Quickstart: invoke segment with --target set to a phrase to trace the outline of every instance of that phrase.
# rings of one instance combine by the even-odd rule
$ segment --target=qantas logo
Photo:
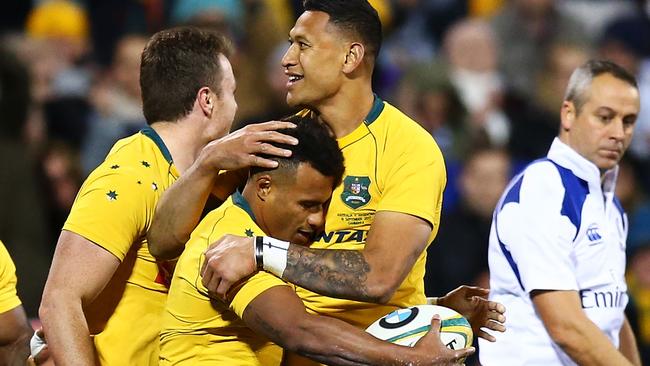
[[[367,240],[368,230],[339,230],[341,231],[325,232],[316,237],[315,242],[335,243],[351,242],[358,243],[363,243]]]

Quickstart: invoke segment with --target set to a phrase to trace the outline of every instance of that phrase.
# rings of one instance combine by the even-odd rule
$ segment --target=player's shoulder
[[[371,130],[375,129],[378,135],[383,135],[387,143],[394,147],[401,147],[408,150],[421,150],[422,153],[427,153],[441,155],[440,149],[431,134],[415,121],[397,108],[387,102],[383,102],[383,109],[375,121],[371,125]]]
[[[2,241],[0,241],[0,279],[1,279],[6,275],[8,275],[6,269],[9,268],[12,272],[14,267],[13,262],[10,256],[8,251],[4,245]]]
[[[243,207],[239,201],[241,196],[236,194],[227,199],[222,205],[208,213],[203,219],[195,231],[204,233],[204,235],[211,238],[217,236],[222,236],[228,234],[239,235],[241,236],[246,235],[261,234],[251,215],[247,210],[247,206]]]
[[[117,141],[111,149],[103,162],[90,174],[89,179],[96,179],[102,177],[111,177],[111,179],[120,179],[120,177],[146,177],[159,174],[161,162],[166,166],[162,169],[165,170],[171,159],[166,159],[153,140],[140,132]]]

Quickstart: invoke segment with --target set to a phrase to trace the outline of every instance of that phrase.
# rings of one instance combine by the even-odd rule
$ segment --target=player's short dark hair
[[[337,142],[327,127],[319,121],[311,114],[304,116],[296,115],[283,119],[286,121],[293,122],[298,127],[278,130],[278,132],[295,137],[299,141],[298,145],[274,144],[275,146],[292,151],[292,155],[288,157],[265,156],[266,158],[274,160],[279,163],[278,167],[273,169],[259,168],[251,168],[251,175],[266,171],[272,170],[293,172],[297,169],[300,163],[307,163],[324,176],[334,178],[333,189],[340,184],[344,170],[344,159]]]
[[[594,78],[603,74],[610,74],[616,78],[621,80],[638,89],[636,78],[629,72],[622,67],[615,63],[607,60],[590,60],[585,63],[573,71],[568,84],[564,99],[573,103],[576,109],[576,114],[579,114],[582,108],[586,102],[588,97],[588,91]]]
[[[223,71],[219,62],[219,55],[230,56],[231,46],[228,40],[214,31],[192,27],[179,27],[161,31],[153,35],[147,44],[142,54],[141,62],[140,83],[142,92],[143,112],[148,124],[160,121],[175,121],[187,115],[193,107],[199,89],[205,86],[209,87],[215,94],[220,95]]]
[[[360,38],[367,52],[377,59],[381,47],[382,39],[382,32],[381,23],[377,11],[371,6],[367,0],[303,0],[303,6],[305,11],[322,11],[330,16],[329,22],[352,35]]]

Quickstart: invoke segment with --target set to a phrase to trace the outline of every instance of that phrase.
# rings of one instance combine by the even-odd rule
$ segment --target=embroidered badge
[[[370,178],[366,176],[346,176],[343,181],[343,191],[341,194],[341,198],[344,204],[353,209],[356,209],[365,205],[371,200],[371,196],[369,192]]]

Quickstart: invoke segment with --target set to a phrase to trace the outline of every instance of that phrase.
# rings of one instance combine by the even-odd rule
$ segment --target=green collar
[[[148,125],[140,130],[140,133],[150,138],[154,142],[161,152],[163,156],[169,164],[173,164],[173,160],[171,155],[168,149],[161,138],[155,130]]]
[[[254,222],[256,222],[256,219],[254,214],[249,204],[243,196],[239,191],[237,191],[231,195],[234,204],[242,209],[251,217]]]
[[[367,116],[365,117],[364,122],[367,126],[373,123],[379,116],[383,110],[384,108],[384,104],[382,99],[375,94],[372,95],[374,95],[374,99],[372,107]]]

